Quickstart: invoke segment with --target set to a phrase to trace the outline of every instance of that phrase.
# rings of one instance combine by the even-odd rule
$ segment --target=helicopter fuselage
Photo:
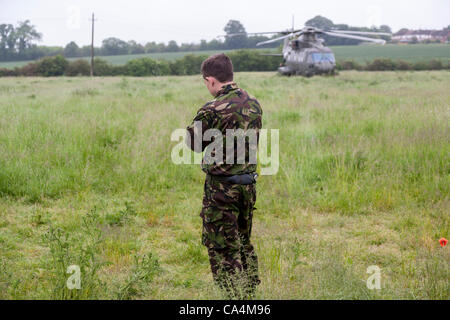
[[[287,40],[286,38],[283,49],[283,64],[278,68],[278,72],[283,75],[297,75],[310,76],[318,74],[332,74],[336,66],[334,54],[331,49],[322,45],[319,41],[315,44],[311,44],[295,40]]]

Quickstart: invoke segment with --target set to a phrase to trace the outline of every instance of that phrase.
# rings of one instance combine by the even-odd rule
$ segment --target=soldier
[[[208,57],[201,65],[201,71],[207,88],[214,98],[199,109],[191,125],[187,127],[187,142],[192,151],[209,153],[214,157],[213,161],[204,156],[202,162],[202,169],[206,174],[203,199],[203,207],[200,214],[203,220],[202,242],[207,248],[214,281],[232,298],[244,299],[253,297],[256,287],[259,283],[257,255],[250,241],[254,206],[256,199],[256,153],[262,121],[262,110],[257,100],[241,89],[233,81],[233,68],[231,60],[224,53]],[[222,133],[221,147],[210,150],[216,139],[209,141],[202,141],[200,135],[209,129],[214,129]],[[244,136],[244,148],[239,148],[236,137],[227,135],[227,129],[232,129],[256,133],[256,140]],[[227,138],[233,142],[230,149],[225,148]],[[222,157],[217,159],[222,149]]]

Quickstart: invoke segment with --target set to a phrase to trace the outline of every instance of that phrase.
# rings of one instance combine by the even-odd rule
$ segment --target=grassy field
[[[147,54],[121,55],[109,56],[99,56],[99,58],[103,59],[114,65],[121,65],[126,63],[127,61],[140,58],[147,57],[158,60],[165,60],[172,61],[181,58],[187,54],[202,55],[210,55],[215,54],[221,52],[228,52],[231,50],[223,50],[219,51],[213,50],[208,50],[206,51],[182,52],[149,53]],[[0,67],[9,68],[19,67],[25,65],[31,61],[13,61],[11,62],[0,62]],[[78,59],[80,58],[68,58],[69,61]],[[89,57],[84,57],[83,59],[89,60]]]
[[[386,46],[374,45],[346,46],[335,46],[331,48],[335,54],[337,60],[353,60],[360,63],[364,63],[367,61],[371,61],[376,58],[388,58],[396,60],[404,60],[409,62],[426,61],[433,59],[439,59],[447,62],[450,57],[450,45],[446,44],[418,44],[414,45],[384,45]],[[149,57],[155,59],[162,59],[172,61],[180,58],[187,54],[204,55],[210,55],[221,52],[227,52],[230,50],[224,50],[220,51],[208,51],[186,52],[160,53],[129,55],[105,56],[99,56],[114,65],[124,64],[130,60],[145,57]],[[0,62],[0,67],[8,68],[21,67],[30,61],[15,61],[13,62]],[[276,50],[274,49],[260,49],[263,50]],[[76,60],[73,57],[68,60]]]
[[[201,204],[204,176],[198,165],[176,165],[171,162],[171,132],[188,124],[199,107],[210,98],[199,76],[140,78],[1,78],[0,86],[0,299],[66,299],[89,298],[136,299],[219,299],[223,297],[213,285],[206,249],[201,244]],[[258,299],[449,299],[449,246],[441,248],[438,241],[441,237],[449,238],[449,138],[450,73],[446,71],[428,72],[342,72],[336,77],[288,78],[269,73],[237,73],[236,82],[259,99],[264,110],[263,127],[280,129],[280,171],[275,175],[258,179],[258,194],[252,236],[259,258],[262,283],[257,293]],[[371,264],[381,268],[381,290],[370,290],[366,287],[367,269]],[[68,290],[66,284],[69,265],[79,265],[81,274],[81,290]]]

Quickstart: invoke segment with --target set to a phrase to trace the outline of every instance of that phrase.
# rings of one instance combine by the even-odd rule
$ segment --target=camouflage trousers
[[[222,181],[207,174],[204,187],[203,207],[200,215],[203,219],[202,242],[207,248],[214,281],[218,284],[220,288],[224,289],[230,298],[244,299],[253,296],[256,287],[260,282],[258,275],[258,260],[253,246],[250,241],[253,213],[256,196],[255,184],[247,185],[240,185]]]

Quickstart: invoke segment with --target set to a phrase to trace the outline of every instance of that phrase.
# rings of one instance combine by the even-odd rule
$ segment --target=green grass
[[[446,44],[427,44],[405,45],[395,45],[389,44],[384,46],[378,45],[342,46],[333,46],[331,48],[335,54],[337,60],[353,60],[360,63],[364,63],[367,61],[371,61],[377,58],[388,58],[396,60],[404,60],[409,62],[426,61],[437,59],[447,62],[450,57],[450,45]],[[121,65],[130,60],[145,57],[149,57],[155,59],[162,59],[172,61],[181,58],[186,54],[203,55],[211,55],[217,53],[231,51],[229,50],[213,50],[209,51],[181,52],[140,54],[132,55],[98,56],[115,65]],[[12,62],[0,62],[0,68],[8,68],[21,67],[31,61],[14,61]],[[74,60],[78,58],[70,58],[67,60]],[[256,49],[259,50],[268,50],[266,49]]]
[[[201,244],[201,202],[204,175],[198,165],[174,165],[169,158],[174,143],[169,140],[173,129],[186,127],[199,107],[210,98],[200,76],[180,77],[122,78],[0,78],[0,299],[97,298],[128,299],[219,299],[223,297],[213,285],[206,249]],[[278,76],[274,73],[236,73],[236,82],[258,98],[264,110],[263,127],[280,129],[280,170],[275,176],[262,176],[258,181],[258,193],[252,237],[259,258],[262,283],[257,293],[258,299],[449,299],[449,246],[442,249],[437,241],[442,237],[449,238],[449,136],[448,117],[450,101],[448,70],[428,72],[342,72],[336,77],[291,78]],[[82,291],[67,291],[65,268],[75,263],[83,270]],[[382,290],[366,289],[367,269],[371,264],[381,267]]]
[[[112,64],[117,65],[125,64],[127,61],[138,58],[147,57],[154,59],[171,61],[179,59],[188,54],[201,55],[207,55],[207,56],[222,52],[228,52],[232,50],[207,50],[205,51],[201,51],[179,52],[152,53],[147,54],[127,55],[110,56],[106,56],[100,57],[106,60]]]
[[[388,58],[394,60],[404,60],[409,62],[428,61],[434,59],[438,59],[447,62],[450,57],[450,45],[446,44],[424,44],[404,45],[388,44],[383,46],[379,45],[342,46],[336,46],[330,47],[335,54],[336,60],[352,60],[361,63],[369,62],[377,58]]]
[[[127,61],[140,58],[147,57],[158,60],[164,60],[171,61],[179,59],[188,54],[201,55],[212,55],[218,53],[232,51],[230,50],[207,50],[205,51],[174,52],[156,53],[141,54],[127,55],[103,56],[97,56],[100,58],[105,60],[114,65],[121,65],[126,63]],[[0,68],[10,68],[19,67],[25,65],[31,61],[12,61],[10,62],[0,62]],[[80,58],[68,58],[69,61],[75,60]],[[83,59],[89,60],[91,57],[83,57]]]

